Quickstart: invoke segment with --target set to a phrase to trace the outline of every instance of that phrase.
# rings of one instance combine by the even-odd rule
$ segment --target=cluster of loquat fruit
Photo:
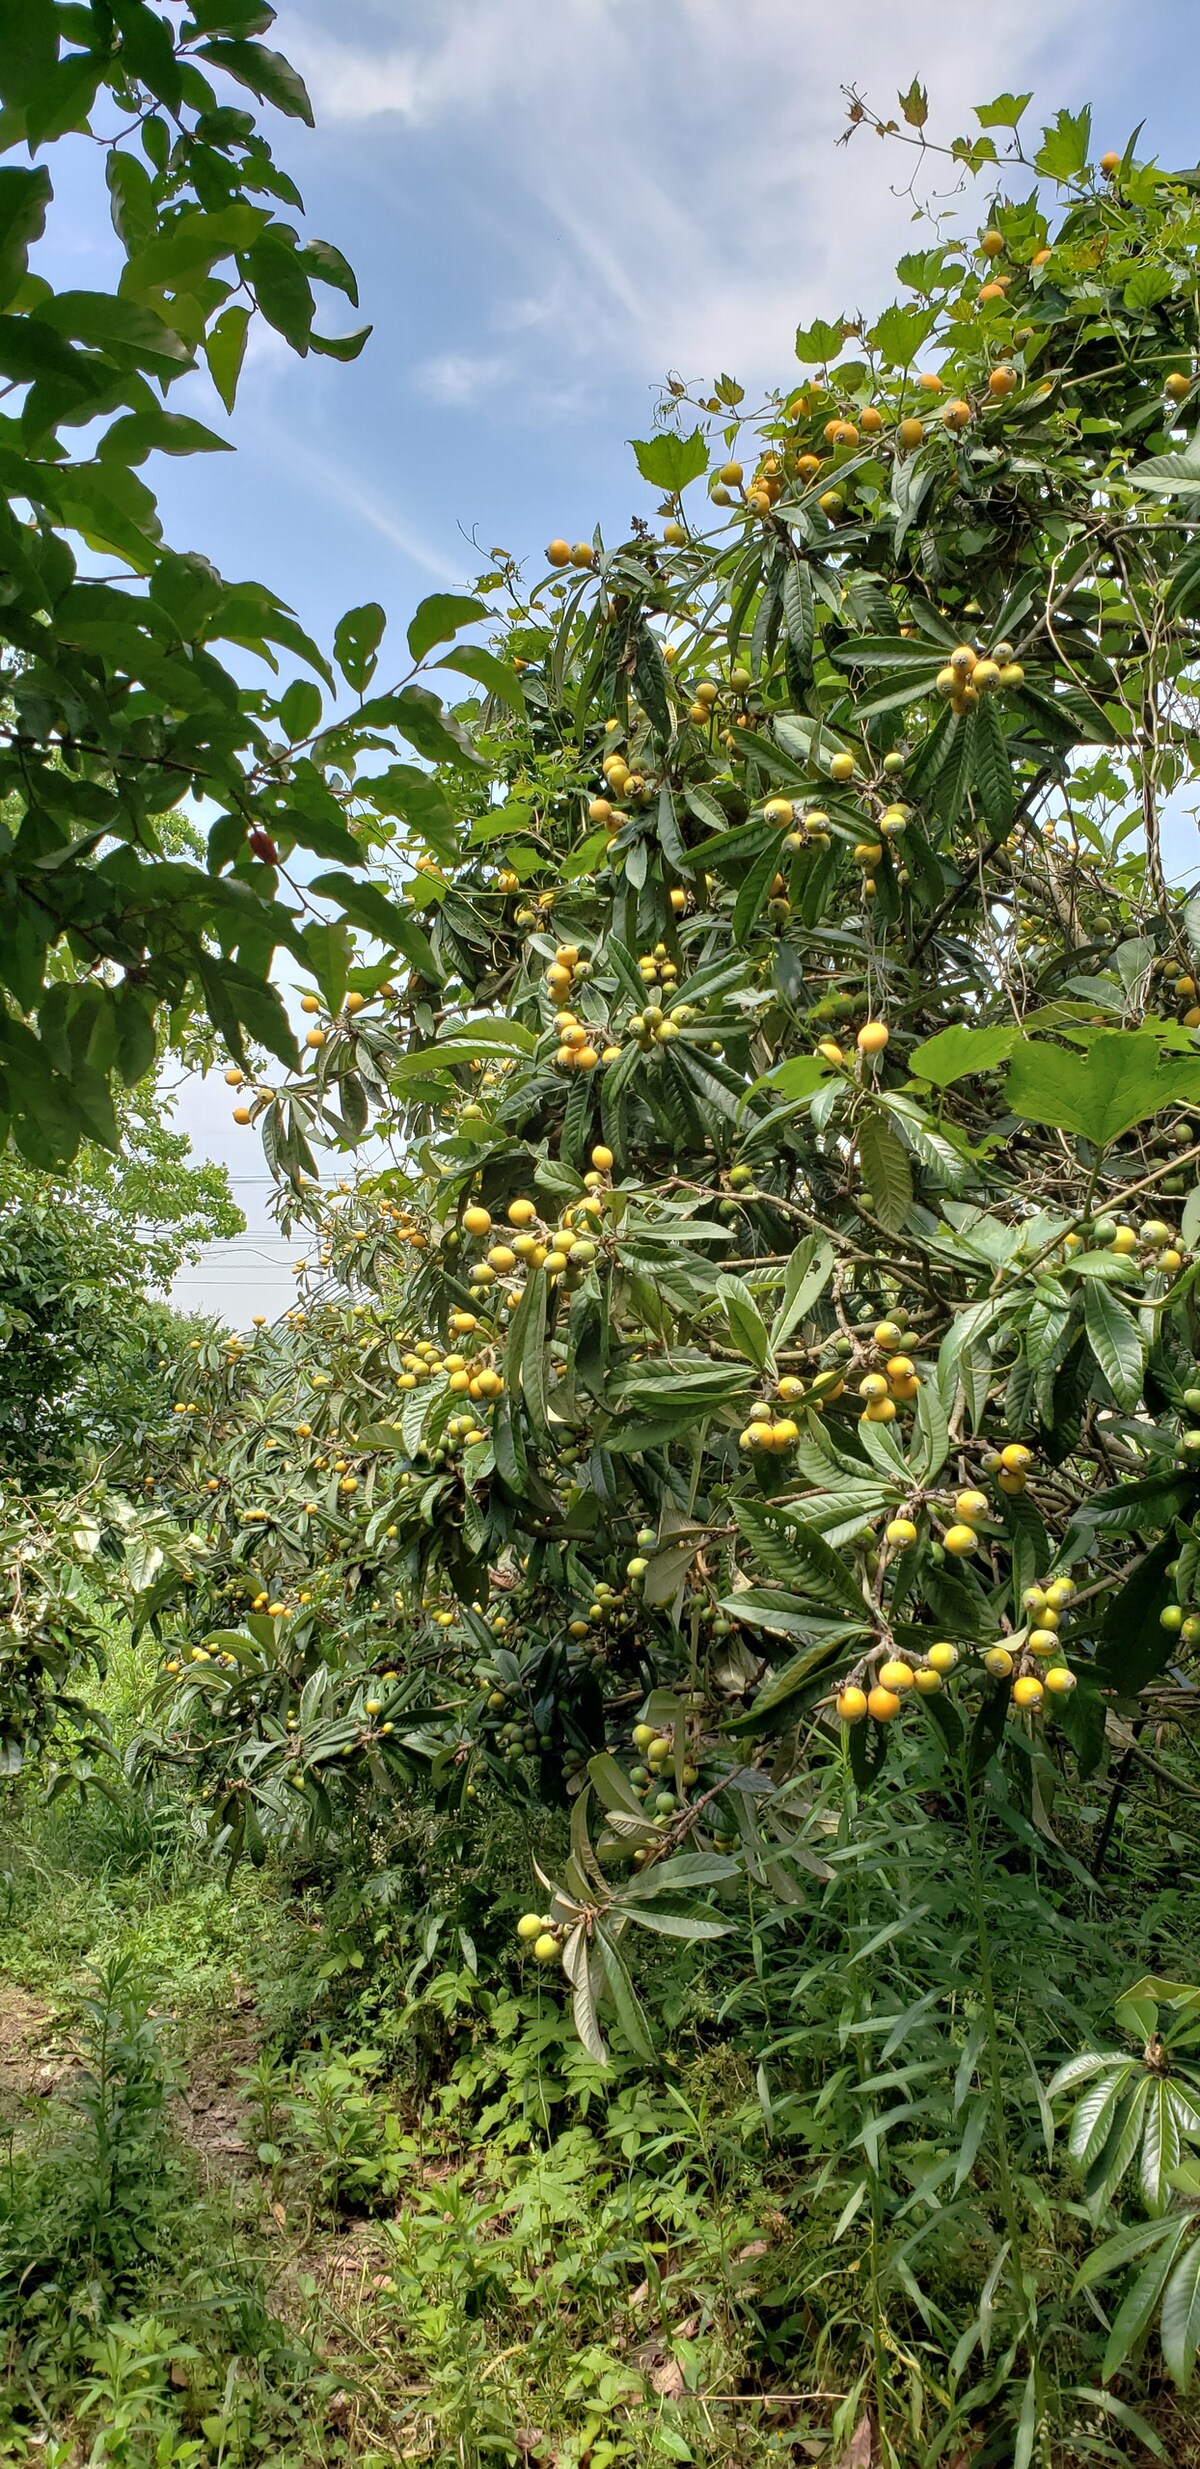
[[[596,552],[592,544],[582,541],[571,545],[564,539],[556,537],[548,543],[545,554],[549,566],[559,570],[571,566],[583,570],[594,568],[596,561]]]
[[[573,1290],[601,1256],[597,1236],[605,1209],[604,1186],[614,1164],[613,1151],[598,1143],[591,1152],[591,1164],[581,1199],[565,1208],[557,1227],[544,1220],[534,1199],[520,1194],[507,1204],[506,1216],[513,1233],[490,1243],[484,1256],[468,1264],[471,1299],[482,1300],[498,1279],[512,1279],[535,1270]],[[460,1220],[463,1232],[475,1242],[497,1233],[491,1212],[480,1202],[466,1206]]]
[[[1177,1235],[1165,1219],[1151,1217],[1138,1226],[1106,1216],[1091,1221],[1078,1230],[1071,1230],[1063,1237],[1063,1250],[1067,1255],[1084,1249],[1109,1250],[1119,1258],[1132,1258],[1138,1254],[1140,1266],[1172,1275],[1184,1265],[1184,1253],[1179,1247]]]
[[[1065,1577],[1027,1588],[1022,1599],[1027,1623],[1009,1638],[984,1649],[965,1650],[947,1640],[936,1641],[923,1655],[896,1648],[878,1648],[840,1685],[833,1702],[840,1721],[849,1728],[869,1717],[880,1724],[894,1721],[911,1692],[920,1698],[938,1694],[965,1654],[996,1682],[1011,1682],[1010,1703],[1014,1712],[1034,1714],[1046,1698],[1068,1696],[1076,1686],[1076,1675],[1061,1657],[1060,1617],[1075,1595],[1074,1583]]]
[[[1016,689],[1024,683],[1025,670],[1014,654],[1014,646],[1002,640],[988,652],[982,653],[974,646],[964,642],[955,647],[945,665],[939,669],[934,682],[939,693],[949,698],[952,711],[960,715],[975,707],[984,696]]]

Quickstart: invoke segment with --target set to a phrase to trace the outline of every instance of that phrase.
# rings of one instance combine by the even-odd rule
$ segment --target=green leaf
[[[489,696],[496,697],[519,719],[524,719],[526,714],[525,697],[519,676],[511,666],[485,647],[471,645],[458,648],[436,664],[440,668],[451,669],[481,685]]]
[[[1160,2323],[1160,2338],[1164,2363],[1181,2392],[1190,2391],[1200,2339],[1200,2237],[1193,2235],[1164,2290]]]
[[[1022,1118],[1082,1133],[1101,1150],[1136,1124],[1153,1118],[1171,1105],[1200,1103],[1200,1061],[1163,1060],[1152,1031],[1105,1031],[1082,1053],[1042,1041],[1022,1039],[1012,1056],[1005,1088],[1006,1103]]]
[[[884,312],[872,329],[871,341],[887,365],[902,369],[910,364],[937,324],[937,312],[932,309],[905,308],[893,305]]]
[[[646,441],[630,440],[639,471],[648,484],[676,496],[691,482],[705,473],[708,466],[708,448],[704,433],[698,428],[686,437],[667,430]]]
[[[5,104],[19,109],[34,97],[39,87],[52,75],[58,56],[58,18],[51,0],[0,0],[0,98]]]
[[[866,1634],[865,1623],[850,1627],[839,1623],[833,1633],[814,1641],[770,1676],[758,1691],[748,1712],[725,1725],[726,1732],[740,1739],[766,1736],[782,1730],[793,1721],[798,1710],[795,1701],[806,1693],[819,1693],[827,1675],[844,1665],[848,1641]]]
[[[948,1422],[936,1381],[924,1380],[918,1394],[915,1421],[916,1445],[912,1452],[914,1472],[921,1483],[929,1484],[936,1478],[949,1452],[950,1439]]]
[[[968,1775],[972,1783],[982,1775],[996,1753],[1004,1737],[1010,1702],[1010,1687],[1006,1679],[989,1683],[977,1709],[968,1739],[967,1756]]]
[[[433,693],[417,685],[408,685],[398,693],[381,697],[363,706],[358,718],[363,724],[390,727],[406,739],[425,760],[434,765],[448,763],[457,768],[485,769],[485,762]]]
[[[400,951],[415,970],[432,984],[439,982],[440,971],[423,928],[412,915],[400,908],[372,883],[361,882],[342,872],[329,872],[314,878],[310,889],[339,906],[346,916],[376,937],[385,948]]]
[[[775,1574],[772,1562],[783,1567],[790,1582],[854,1619],[866,1620],[867,1612],[862,1591],[844,1558],[826,1542],[814,1525],[805,1522],[805,1503],[794,1504],[787,1515],[768,1511],[749,1501],[735,1501],[732,1505],[737,1525],[751,1548]]]
[[[342,921],[324,923],[309,921],[302,930],[305,951],[313,976],[331,1011],[339,1009],[345,994],[353,951],[352,939]]]
[[[315,307],[312,290],[299,252],[293,239],[284,237],[281,228],[273,226],[262,233],[247,253],[247,267],[259,308],[269,324],[284,337],[292,349],[302,356],[308,352]]]
[[[235,304],[223,310],[207,332],[204,344],[205,357],[213,384],[227,412],[232,413],[246,345],[251,313],[247,307]]]
[[[869,1187],[874,1214],[889,1231],[896,1232],[905,1223],[913,1203],[912,1174],[906,1149],[878,1112],[869,1111],[862,1117],[858,1129],[859,1152],[864,1183]]]
[[[1003,127],[1015,129],[1032,98],[1032,94],[1016,95],[1005,92],[987,106],[975,106],[975,114],[982,128]]]
[[[103,460],[116,459],[130,466],[142,464],[153,451],[182,456],[198,452],[223,452],[232,450],[230,442],[191,418],[154,405],[138,412],[126,414],[112,423],[99,441],[98,453]]]
[[[809,364],[824,363],[834,359],[840,354],[843,340],[842,327],[826,321],[817,319],[809,328],[798,328],[795,339],[795,351],[798,359]]]
[[[1086,169],[1091,139],[1091,112],[1086,106],[1074,116],[1064,108],[1059,111],[1052,126],[1043,129],[1041,146],[1035,158],[1035,166],[1038,171],[1058,181],[1071,182]]]
[[[903,116],[908,125],[920,129],[925,125],[928,115],[928,99],[926,90],[922,87],[918,79],[914,78],[907,92],[898,94],[898,99]]]
[[[1195,494],[1200,487],[1200,430],[1196,430],[1183,450],[1147,458],[1132,468],[1127,475],[1129,483],[1134,486],[1165,494]]]
[[[419,605],[407,629],[408,648],[414,662],[421,662],[429,650],[439,643],[452,640],[459,631],[486,615],[485,604],[476,598],[446,593],[428,595]]]
[[[754,1088],[775,1088],[783,1099],[800,1103],[815,1095],[830,1077],[834,1068],[820,1055],[797,1055],[774,1067],[754,1084]]]
[[[199,45],[198,56],[223,71],[264,101],[269,102],[287,116],[299,118],[312,128],[314,124],[313,110],[303,79],[284,56],[254,41],[219,38]]]
[[[1091,1349],[1118,1403],[1130,1411],[1138,1405],[1141,1395],[1144,1366],[1144,1341],[1135,1321],[1101,1279],[1088,1280],[1085,1291],[1085,1325]]]
[[[656,2053],[648,2021],[635,1991],[631,1975],[613,1935],[603,1922],[596,1922],[596,1939],[602,1962],[605,1979],[622,2033],[636,2056],[646,2064],[654,2064]]]
[[[801,677],[811,676],[815,621],[813,587],[807,565],[801,557],[792,557],[786,565],[783,584],[783,611],[788,640]]]
[[[1123,295],[1124,305],[1133,312],[1149,310],[1170,297],[1175,287],[1175,278],[1170,268],[1160,265],[1147,264],[1137,268],[1125,285]]]
[[[359,357],[373,331],[373,326],[368,324],[348,334],[337,336],[322,336],[314,330],[310,333],[309,344],[312,351],[320,356],[330,357],[342,363],[351,363]]]
[[[151,299],[165,288],[183,288],[207,278],[214,264],[233,253],[248,251],[270,220],[266,210],[238,202],[211,212],[186,207],[168,226],[157,230],[145,247],[129,260],[121,279],[121,294],[134,299]]]
[[[738,1860],[716,1853],[700,1852],[675,1855],[664,1861],[656,1861],[622,1889],[621,1908],[654,1899],[659,1895],[728,1881],[741,1874]]]
[[[322,712],[322,697],[319,689],[312,680],[296,679],[286,689],[279,702],[279,715],[282,726],[293,744],[311,737],[319,726]]]
[[[784,834],[775,830],[768,845],[749,868],[740,886],[735,904],[731,933],[736,944],[742,943],[751,931],[766,904],[777,869]]]
[[[170,376],[192,357],[187,343],[167,325],[154,308],[117,295],[69,290],[39,304],[39,321],[71,340],[120,356],[126,355],[131,363]]]
[[[792,1254],[785,1273],[782,1297],[770,1333],[770,1346],[775,1351],[783,1346],[793,1330],[809,1311],[824,1289],[833,1271],[835,1257],[832,1245],[822,1236],[812,1235],[805,1238]]]
[[[348,610],[335,627],[334,642],[335,658],[347,681],[361,695],[376,672],[378,648],[386,626],[386,616],[381,604],[372,603]]]
[[[637,1818],[644,1818],[645,1813],[642,1801],[615,1758],[605,1752],[588,1759],[588,1774],[597,1796],[606,1809]]]
[[[769,1341],[767,1329],[748,1288],[740,1279],[720,1275],[716,1283],[716,1292],[722,1306],[731,1338],[736,1348],[760,1371],[765,1367],[769,1352]]]
[[[1014,800],[1012,769],[1004,731],[996,706],[985,697],[980,702],[974,714],[973,773],[975,786],[989,826],[994,834],[1008,829],[1012,819]]]
[[[1162,2244],[1152,2254],[1126,2293],[1112,2325],[1100,2372],[1106,2381],[1115,2374],[1133,2350],[1139,2346],[1149,2328],[1162,2291],[1189,2225],[1187,2218],[1181,2218],[1164,2231]]]
[[[688,1942],[716,1939],[729,1933],[732,1926],[729,1922],[717,1921],[705,1915],[669,1913],[641,1905],[627,1907],[626,1917],[640,1927],[648,1928],[657,1933]]]
[[[1108,1597],[1104,1621],[1096,1643],[1095,1678],[1101,1686],[1115,1689],[1123,1696],[1133,1697],[1165,1668],[1176,1650],[1173,1636],[1162,1628],[1159,1616],[1168,1601],[1174,1601],[1173,1583],[1166,1571],[1178,1548],[1173,1532],[1168,1532],[1134,1567],[1122,1585]]]
[[[6,307],[21,283],[27,270],[29,246],[41,236],[45,226],[45,211],[51,195],[49,175],[41,166],[33,169],[0,168],[0,308]]]

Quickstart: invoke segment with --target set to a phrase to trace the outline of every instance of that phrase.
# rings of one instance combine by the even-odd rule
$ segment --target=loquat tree
[[[534,1961],[564,1969],[584,2044],[602,2058],[604,2009],[635,2052],[654,2047],[630,1952],[640,1929],[700,1945],[735,1928],[742,1885],[786,1917],[887,1794],[951,1838],[975,1900],[979,2022],[959,2060],[993,2159],[987,2310],[953,2369],[960,2426],[984,2403],[960,2380],[1004,2293],[1010,2455],[1027,2463],[1049,2439],[989,1970],[980,1841],[997,1831],[1017,1861],[1061,1858],[1055,1809],[1116,1743],[1188,1790],[1186,1725],[1200,1640],[1200,1187],[1200,903],[1167,880],[1162,831],[1199,766],[1192,670],[1200,649],[1194,182],[1122,153],[1091,165],[1089,115],[1062,113],[1025,158],[1021,98],[1001,97],[950,151],[985,201],[977,226],[901,259],[902,299],[872,321],[820,320],[796,337],[801,376],[753,408],[728,376],[696,398],[676,380],[635,460],[654,498],[622,541],[554,539],[532,586],[511,566],[479,578],[496,630],[464,728],[473,768],[433,766],[379,870],[407,935],[357,954],[313,1027],[305,1072],[250,1096],[291,1215],[315,1230],[296,1305],[275,1332],[200,1341],[152,1469],[180,1542],[145,1608],[165,1629],[158,1751],[192,1770],[231,1856],[294,1832],[347,1837],[417,1791],[457,1807],[496,1792],[570,1807],[570,1851],[519,1927]],[[369,1122],[393,1134],[396,1162],[314,1198],[311,1141],[322,1121],[348,1150]],[[1153,2207],[1170,2206],[1179,2117],[1146,2181]],[[1193,2214],[1154,2250],[1196,2280]],[[1102,2156],[1119,2177],[1131,2113],[1109,2105]],[[1167,2354],[1184,2382],[1200,2332],[1188,2308]],[[917,88],[900,128],[929,151]],[[877,2419],[888,2365],[875,2323]]]

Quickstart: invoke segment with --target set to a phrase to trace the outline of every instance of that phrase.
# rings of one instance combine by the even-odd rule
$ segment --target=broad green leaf
[[[429,596],[420,603],[407,629],[408,648],[414,662],[420,662],[436,644],[452,640],[463,628],[473,624],[486,615],[485,604],[477,598],[447,593],[438,593]]]
[[[728,1881],[741,1873],[738,1860],[716,1853],[679,1853],[663,1861],[656,1861],[624,1886],[621,1893],[621,1908],[653,1899],[659,1895]]]
[[[56,66],[59,42],[58,16],[51,0],[0,0],[0,100],[18,109],[31,100]]]
[[[458,647],[453,653],[446,655],[436,664],[438,668],[449,668],[481,685],[489,696],[496,697],[519,719],[525,718],[525,698],[519,677],[509,664],[484,647],[472,646]]]
[[[937,313],[931,309],[905,308],[892,305],[883,313],[872,329],[871,341],[887,366],[905,368],[913,361],[937,324]]]
[[[606,1982],[621,2030],[633,2051],[646,2064],[653,2064],[656,2054],[650,2027],[633,1985],[632,1978],[612,1931],[599,1921],[596,1930],[597,1946]]]
[[[314,125],[313,109],[303,80],[286,57],[254,41],[225,37],[208,41],[199,46],[199,57],[221,70],[287,116],[300,118],[310,127]]]
[[[1195,1062],[1163,1059],[1152,1031],[1103,1031],[1083,1053],[1041,1041],[1021,1040],[1010,1062],[1005,1094],[1012,1111],[1026,1119],[1080,1132],[1101,1150],[1136,1124],[1150,1119],[1172,1105],[1200,1102],[1200,1057]]]
[[[245,352],[251,313],[248,308],[235,304],[222,311],[207,332],[204,345],[205,355],[212,382],[227,412],[232,413]]]
[[[1033,97],[1031,93],[1020,95],[1003,93],[987,106],[975,106],[975,114],[982,128],[1002,127],[1015,129]]]
[[[795,351],[798,359],[809,364],[824,363],[836,358],[840,352],[843,338],[841,326],[817,319],[809,328],[798,328],[795,339]]]
[[[834,1068],[820,1055],[797,1055],[774,1067],[755,1084],[756,1088],[774,1088],[785,1100],[802,1102],[815,1094],[829,1079]]]
[[[688,1942],[711,1940],[729,1934],[732,1924],[699,1914],[668,1913],[646,1905],[629,1904],[622,1907],[630,1921],[660,1934]]]
[[[380,604],[371,603],[349,610],[338,622],[334,636],[334,652],[338,665],[347,681],[360,694],[364,693],[375,673],[378,649],[387,623],[385,613]]]
[[[385,895],[377,886],[339,872],[329,872],[312,879],[312,891],[336,903],[354,923],[361,925],[386,948],[399,951],[432,986],[441,976],[426,935],[419,922]]]
[[[1091,112],[1087,106],[1074,115],[1064,108],[1060,109],[1052,126],[1043,129],[1041,145],[1035,158],[1036,170],[1064,184],[1075,179],[1086,169],[1091,138]]]
[[[639,472],[650,485],[675,496],[692,481],[704,474],[708,467],[708,446],[703,432],[698,428],[686,437],[667,430],[646,441],[631,441]]]

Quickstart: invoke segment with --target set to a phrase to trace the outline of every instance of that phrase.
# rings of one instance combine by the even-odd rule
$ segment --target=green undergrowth
[[[1097,2233],[1043,2090],[1064,2055],[1113,2042],[1112,2004],[1136,1973],[1188,1978],[1200,1901],[1168,1808],[1143,1791],[1119,1811],[1101,1884],[1087,1879],[1105,1800],[1063,1796],[1057,1841],[1031,1849],[985,1798],[979,1883],[999,2028],[1000,2084],[983,2079],[978,1927],[958,1835],[930,1826],[903,1773],[861,1805],[834,1768],[813,1819],[814,1868],[764,1898],[754,1941],[652,1942],[638,1984],[663,2036],[653,2066],[615,2037],[605,2068],[575,2038],[561,1979],[518,1951],[514,1929],[532,1859],[553,1864],[560,1819],[496,1801],[447,1817],[413,1805],[344,1857],[225,1873],[169,1781],[144,1794],[120,1765],[136,1730],[144,1657],[116,1639],[103,1694],[118,1751],[105,1791],[48,1801],[24,1783],[5,1814],[0,1958],[10,1989],[0,2159],[0,2459],[158,2469],[357,2460],[533,2464],[843,2462],[868,2419],[878,2461],[938,2469],[956,2452],[985,2469],[1011,2459],[1011,2426],[990,2402],[1009,2368],[986,2320],[989,2241],[1004,2218],[1018,2241],[1046,2372],[1034,2462],[1193,2462],[1195,2419],[1144,2340],[1126,2373],[1101,2372],[1114,2292],[1075,2288]],[[218,2101],[229,2132],[206,2139],[203,2119]]]

